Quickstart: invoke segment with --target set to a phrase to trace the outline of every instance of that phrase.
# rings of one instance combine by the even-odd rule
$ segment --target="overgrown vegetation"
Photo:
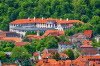
[[[33,18],[35,16],[38,18],[44,17],[49,18],[49,17],[56,18],[61,18],[65,19],[67,18],[72,19],[81,20],[86,23],[91,23],[95,28],[98,28],[95,31],[100,34],[99,30],[98,32],[99,26],[99,24],[95,26],[94,26],[94,22],[95,24],[100,23],[100,0],[0,0],[0,23],[1,21],[0,26],[0,30],[8,30],[8,24],[12,21],[17,20],[15,19],[20,19],[29,18],[27,17]]]

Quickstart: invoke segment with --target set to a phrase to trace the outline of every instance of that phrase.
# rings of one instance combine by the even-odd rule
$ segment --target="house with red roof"
[[[90,39],[92,36],[92,30],[84,30],[84,35],[88,36]]]
[[[84,44],[84,45],[79,46],[82,48],[92,48],[94,47],[88,44]]]
[[[66,49],[72,49],[72,43],[70,42],[59,42],[58,45],[58,51],[60,52]]]
[[[31,44],[28,42],[15,42],[15,46],[20,47],[24,46],[26,44]]]
[[[15,42],[13,43],[17,42],[21,42],[22,40],[22,38],[18,37],[3,37],[5,38],[0,38],[0,40],[8,41]]]
[[[88,40],[84,40],[83,42],[82,40],[82,44],[92,44],[93,42]]]
[[[29,35],[25,36],[27,37],[31,40],[36,39],[41,39],[47,36],[52,36],[50,35],[55,36],[65,35],[64,31],[56,30],[46,30],[44,34],[41,36],[40,37],[40,32],[37,31],[37,35]]]
[[[66,29],[70,28],[74,26],[74,23],[80,23],[84,24],[84,22],[77,20],[72,20],[66,19],[68,20],[59,19],[55,19],[51,18],[47,19],[43,18],[35,18],[35,17],[31,19],[30,18],[26,19],[18,19],[10,23],[9,22],[9,27],[10,31],[14,31],[23,35],[25,35],[26,32],[35,31],[41,30],[39,31],[44,32],[47,30],[58,30],[62,31]]]
[[[20,34],[16,33],[17,32],[7,31],[0,31],[0,38],[9,37],[20,37]]]
[[[94,55],[99,54],[99,49],[94,47],[87,43],[88,44],[81,45],[80,48],[77,49],[85,55]]]
[[[100,66],[100,56],[96,56],[92,55],[94,56],[84,55],[83,56],[79,56],[76,60],[70,60],[60,61],[62,60],[57,61],[54,59],[43,59],[39,61],[36,65],[37,66]]]

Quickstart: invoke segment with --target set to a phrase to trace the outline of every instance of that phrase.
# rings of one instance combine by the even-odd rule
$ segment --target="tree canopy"
[[[61,18],[66,19],[66,18],[78,20],[82,20],[83,22],[87,23],[89,22],[94,25],[94,23],[97,24],[97,21],[99,24],[100,19],[99,22],[98,19],[100,15],[100,4],[99,6],[100,0],[51,0],[53,1],[49,0],[0,0],[0,23],[1,21],[0,26],[0,30],[8,30],[9,24],[10,22],[16,20],[16,19],[20,19],[29,18],[27,17],[33,18],[35,16],[38,18],[44,17],[47,18],[51,17],[54,18]],[[98,31],[99,27],[95,27],[97,28],[96,31]]]
[[[11,57],[14,59],[20,59],[18,58],[27,59],[31,57],[31,56],[28,52],[24,47],[14,47],[12,51],[12,53]]]

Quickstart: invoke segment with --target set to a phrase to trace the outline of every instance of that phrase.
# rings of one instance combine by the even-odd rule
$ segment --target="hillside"
[[[44,17],[47,18],[51,17],[54,18],[60,18],[67,19],[65,18],[80,20],[86,23],[87,23],[89,24],[84,27],[88,27],[86,26],[90,25],[92,26],[92,28],[86,28],[87,29],[92,29],[95,33],[96,34],[100,34],[100,30],[99,32],[100,26],[99,28],[100,24],[100,0],[0,0],[0,30],[8,30],[9,24],[12,21],[17,19],[21,19],[28,18],[28,17],[33,18],[34,16],[38,18]]]

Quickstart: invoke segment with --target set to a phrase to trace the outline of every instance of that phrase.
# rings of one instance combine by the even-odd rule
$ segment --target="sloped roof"
[[[56,53],[58,52],[58,49],[44,49],[41,53],[43,54],[48,53],[53,53],[51,54]]]
[[[54,36],[65,35],[64,31],[54,30],[46,30],[46,31],[43,35],[43,36],[54,35]]]
[[[45,53],[47,54],[43,54],[42,57],[42,58],[46,58],[50,56],[52,56],[52,54],[50,53]]]
[[[86,55],[94,55],[98,54],[98,49],[94,48],[89,49],[91,48],[84,48],[82,49],[78,49],[79,51],[84,53]]]
[[[31,44],[28,42],[17,42],[14,44],[18,47],[24,46],[26,44]]]
[[[92,36],[92,30],[84,30],[84,35],[88,36],[90,39]]]
[[[86,40],[81,42],[86,44],[88,43],[89,44],[93,43],[92,42],[92,41]]]
[[[69,56],[64,53],[59,53],[60,57],[65,56],[63,57],[67,57]]]
[[[84,45],[79,46],[82,48],[83,47],[89,47],[87,48],[91,47],[90,48],[92,47],[94,47],[88,44],[84,44]]]
[[[21,38],[19,37],[3,37],[5,38],[0,38],[0,40],[11,41],[17,42],[21,42]]]
[[[84,22],[77,20],[67,20],[69,21],[65,20],[55,19],[51,18],[47,19],[36,18],[38,19],[18,19],[10,23],[11,24],[18,24],[31,23],[47,23],[49,21],[56,21],[58,23],[76,23],[74,22],[79,23],[85,24],[84,23]]]
[[[28,38],[32,40],[33,39],[40,39],[45,38],[43,36],[31,35],[27,35]]]

